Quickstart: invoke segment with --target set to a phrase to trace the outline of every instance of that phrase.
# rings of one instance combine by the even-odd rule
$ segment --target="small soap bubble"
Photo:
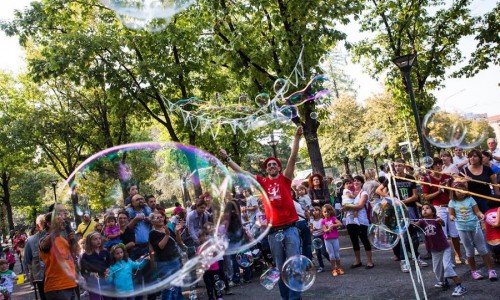
[[[240,144],[241,149],[242,148],[246,148],[248,145],[247,141],[241,141]]]
[[[429,156],[426,156],[422,158],[422,164],[425,168],[429,168],[432,167],[433,163],[434,163],[433,158]]]
[[[298,116],[298,111],[296,107],[294,106],[284,106],[279,109],[279,112],[285,116],[289,119],[292,119]]]
[[[295,255],[286,260],[283,266],[281,276],[282,280],[285,285],[292,290],[296,291],[301,292],[308,290],[313,284],[315,280],[316,276],[316,271],[312,262],[310,259],[302,255]]]
[[[316,112],[311,112],[310,114],[310,118],[313,119],[317,119],[318,117],[318,113]]]
[[[282,242],[284,239],[284,234],[280,232],[275,235],[275,240],[278,242]]]
[[[288,90],[288,83],[286,79],[280,78],[274,82],[273,88],[276,93],[276,94],[281,95],[286,94]]]
[[[321,249],[323,246],[323,241],[319,238],[314,238],[312,242],[313,248],[316,249]]]
[[[218,291],[223,291],[225,288],[226,287],[224,281],[223,281],[219,279],[215,281],[215,289]]]
[[[403,155],[408,153],[408,147],[406,146],[401,146],[400,151]]]
[[[378,129],[373,129],[364,135],[365,144],[371,156],[372,155],[376,155],[381,153],[386,148],[387,144],[387,138],[385,134],[385,133]]]
[[[260,107],[264,107],[268,106],[270,102],[270,98],[269,94],[265,93],[259,93],[255,98],[255,103]]]
[[[245,251],[247,252],[239,253],[236,256],[236,260],[239,265],[244,268],[251,266],[253,263],[253,256],[251,252],[249,251]]]

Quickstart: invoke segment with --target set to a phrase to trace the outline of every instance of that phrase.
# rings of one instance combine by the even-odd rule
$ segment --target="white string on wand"
[[[411,253],[414,258],[415,263],[417,280],[422,286],[423,293],[424,299],[428,300],[423,280],[423,278],[419,268],[419,265],[416,257],[415,252],[409,231],[408,220],[404,220],[405,224],[405,231],[409,242]],[[398,230],[400,233],[400,242],[403,250],[405,261],[404,263],[409,263],[409,259],[405,241],[403,236],[400,217],[397,211],[397,207],[398,206],[394,205],[396,219],[398,226]],[[391,175],[388,182],[388,190],[391,198],[394,198],[394,193],[392,187],[392,183],[396,187],[395,189],[399,200],[399,191],[397,188],[396,178],[401,178],[394,175],[394,171],[391,164],[389,164],[390,173]],[[412,270],[410,265],[409,271],[416,298],[420,300],[420,296],[413,274]],[[401,204],[404,202],[399,202],[400,211],[402,211]]]

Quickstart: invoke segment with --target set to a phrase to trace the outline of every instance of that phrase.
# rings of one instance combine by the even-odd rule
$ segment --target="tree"
[[[320,144],[324,155],[325,161],[331,164],[335,162],[339,162],[343,163],[346,174],[352,174],[349,165],[349,161],[360,156],[364,156],[365,149],[363,144],[361,143],[362,139],[360,129],[364,126],[365,109],[351,97],[346,95],[342,96],[332,104],[328,109],[329,115],[320,130]]]
[[[480,71],[486,69],[492,65],[500,66],[500,58],[498,54],[500,51],[500,38],[498,34],[500,31],[500,1],[496,5],[492,11],[477,19],[476,25],[474,31],[476,34],[475,38],[478,43],[475,51],[473,52],[469,61],[461,70],[453,74],[454,77],[459,77],[463,75],[468,77],[472,77]]]
[[[5,207],[7,215],[7,219],[10,230],[14,230],[14,223],[12,209],[12,189],[13,179],[25,169],[32,167],[31,154],[35,152],[32,144],[26,144],[16,133],[18,131],[16,119],[8,112],[15,108],[15,101],[19,96],[18,86],[13,77],[8,74],[0,73],[0,105],[1,109],[0,120],[0,186],[2,194],[0,200]]]

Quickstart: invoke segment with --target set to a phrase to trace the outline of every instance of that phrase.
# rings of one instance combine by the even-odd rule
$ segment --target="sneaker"
[[[444,282],[439,282],[434,285],[434,287],[443,289],[444,290],[448,288],[449,288],[449,284],[447,280],[446,281],[446,278]]]
[[[462,285],[457,285],[459,286],[456,286],[452,294],[452,296],[460,296],[464,295],[467,291]]]
[[[478,280],[480,280],[484,278],[479,271],[475,270],[477,271],[471,271],[471,275],[473,279]]]
[[[85,291],[81,293],[80,296],[81,297],[85,297],[89,295],[88,291]]]
[[[404,273],[409,273],[409,267],[405,260],[402,260],[400,263],[401,271]]]
[[[332,272],[332,276],[335,277],[339,276],[338,275],[337,269],[334,269]]]
[[[421,267],[427,267],[429,264],[428,263],[424,261],[419,257],[417,260],[418,265]]]
[[[488,273],[490,282],[491,281],[497,281],[498,279],[497,275],[495,270],[491,269],[493,270],[489,270]]]
[[[319,273],[323,272],[323,268],[322,267],[318,267],[317,270],[318,274]]]

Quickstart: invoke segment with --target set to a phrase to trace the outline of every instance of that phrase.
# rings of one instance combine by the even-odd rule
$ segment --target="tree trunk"
[[[351,174],[349,164],[349,158],[346,156],[347,157],[343,158],[343,162],[345,171],[345,174]]]
[[[74,218],[76,226],[78,226],[82,221],[81,215],[79,214],[78,210],[78,206],[79,202],[78,195],[76,191],[74,191],[71,195],[71,201],[73,210]],[[81,211],[80,212],[81,214]]]
[[[10,186],[9,188],[10,175],[4,170],[1,175],[1,186],[3,190],[4,193],[2,202],[3,202],[6,208],[8,222],[9,228],[10,230],[14,230],[14,224],[13,220],[12,207],[10,201]]]
[[[358,160],[360,163],[362,173],[361,175],[365,174],[365,162],[366,158],[361,156],[358,159]]]

